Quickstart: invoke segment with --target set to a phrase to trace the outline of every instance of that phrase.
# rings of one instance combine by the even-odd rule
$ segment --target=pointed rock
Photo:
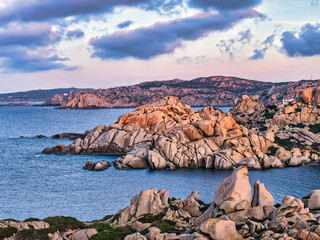
[[[260,183],[257,179],[254,185],[254,193],[253,197],[252,204],[253,207],[260,206],[264,207],[265,206],[269,206],[273,207],[274,205],[274,199],[272,195],[267,191],[263,183]]]

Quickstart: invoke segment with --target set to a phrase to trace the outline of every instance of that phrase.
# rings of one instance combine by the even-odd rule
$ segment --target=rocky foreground
[[[54,147],[44,148],[43,153],[68,154],[100,154],[123,155],[113,163],[117,169],[149,168],[154,169],[199,168],[232,169],[244,165],[251,169],[274,168],[282,168],[288,166],[298,166],[312,161],[319,162],[320,148],[320,88],[312,88],[301,91],[299,98],[287,104],[265,105],[259,101],[259,96],[249,96],[245,95],[235,101],[235,107],[226,114],[219,110],[212,107],[206,107],[198,111],[192,110],[190,106],[184,105],[175,97],[167,97],[153,104],[140,106],[133,111],[120,117],[118,121],[108,126],[100,125],[85,134],[85,138],[79,138],[67,146],[60,144]]]
[[[244,79],[235,77],[216,76],[210,77],[203,77],[195,79],[189,81],[177,79],[166,81],[155,81],[145,82],[131,86],[118,87],[106,89],[94,89],[78,91],[72,91],[68,94],[56,94],[53,98],[47,99],[44,105],[59,105],[63,108],[80,109],[103,108],[115,108],[136,107],[152,103],[158,101],[167,96],[173,96],[178,97],[183,104],[187,104],[191,106],[233,106],[235,99],[240,97],[245,94],[248,95],[261,95],[261,101],[265,104],[274,104],[282,102],[283,99],[290,99],[297,98],[301,90],[307,88],[320,86],[320,80],[304,80],[296,82],[283,82],[275,83]]]
[[[103,219],[90,222],[81,222],[71,217],[49,217],[42,220],[29,218],[24,221],[18,221],[10,219],[0,221],[0,239],[13,240],[37,239],[60,240],[66,239],[73,240],[97,240],[101,239],[108,240],[116,240],[120,239],[131,240],[224,240],[259,239],[269,240],[278,239],[289,240],[293,239],[310,240],[320,239],[320,190],[315,190],[301,199],[290,196],[283,197],[282,203],[274,205],[274,199],[263,184],[257,180],[254,185],[252,198],[252,189],[249,182],[249,175],[247,167],[239,167],[217,187],[213,200],[210,204],[206,204],[201,201],[199,192],[194,191],[184,200],[169,197],[170,191],[153,189],[142,191],[131,199],[130,205],[113,215],[108,215]]]

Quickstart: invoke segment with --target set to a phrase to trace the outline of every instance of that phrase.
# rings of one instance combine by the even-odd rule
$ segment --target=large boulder
[[[213,202],[226,214],[232,212],[250,208],[251,206],[251,194],[252,190],[249,181],[249,177],[248,168],[244,166],[238,168],[233,172],[231,176],[226,179],[220,184],[216,190]]]
[[[200,231],[206,234],[210,235],[210,237],[214,240],[224,240],[228,239],[237,240],[241,240],[243,239],[241,235],[236,231],[236,227],[234,222],[229,220],[224,220],[216,218],[214,219],[210,219],[201,224],[200,229]]]
[[[138,194],[133,197],[130,202],[130,206],[127,207],[119,211],[116,215],[119,218],[115,219],[115,224],[125,224],[128,222],[133,221],[144,215],[148,214],[155,215],[162,213],[166,207],[170,204],[168,203],[170,191],[162,190],[157,191],[157,188],[142,191]]]
[[[320,210],[320,189],[316,189],[318,190],[314,190],[309,194],[303,197],[302,200],[305,206],[306,207],[307,207],[311,210]]]
[[[320,104],[320,87],[316,87],[318,88],[309,88],[305,89],[300,92],[300,96],[305,103],[308,104],[313,104],[315,105]]]
[[[96,229],[91,228],[89,229],[85,229],[77,231],[74,234],[73,232],[72,240],[87,240],[91,238],[91,236],[92,236],[98,233]]]

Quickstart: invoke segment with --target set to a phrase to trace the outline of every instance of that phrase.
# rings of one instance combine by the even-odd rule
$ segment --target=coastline
[[[0,221],[0,235],[5,239],[47,239],[51,240],[64,239],[84,240],[89,239],[121,239],[130,240],[146,239],[150,240],[161,239],[171,240],[176,239],[200,239],[204,240],[213,239],[276,239],[280,238],[291,239],[320,239],[320,190],[315,190],[301,200],[291,196],[284,196],[281,204],[274,204],[274,199],[267,189],[269,187],[257,181],[251,189],[248,170],[245,166],[237,169],[217,187],[213,201],[209,204],[202,203],[199,192],[195,191],[189,194],[185,200],[178,199],[169,196],[170,191],[153,189],[142,191],[131,199],[129,206],[112,215],[107,215],[102,219],[89,222],[82,222],[74,218],[61,216],[53,217],[48,217],[42,220],[31,218],[21,221],[9,219]]]

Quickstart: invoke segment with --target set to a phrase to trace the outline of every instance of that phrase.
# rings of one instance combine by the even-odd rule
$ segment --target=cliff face
[[[298,98],[300,90],[311,87],[316,87],[320,86],[320,80],[305,80],[297,82],[274,83],[243,79],[234,77],[215,76],[211,77],[198,78],[193,80],[187,81],[177,79],[168,81],[158,81],[146,82],[132,86],[120,87],[105,89],[98,89],[78,91],[72,91],[67,95],[56,94],[53,98],[47,100],[44,105],[60,105],[64,108],[95,108],[136,107],[158,101],[168,95],[178,97],[183,104],[187,104],[191,106],[233,106],[235,99],[245,95],[261,95],[260,101],[266,104],[273,104],[282,102],[282,99]]]

